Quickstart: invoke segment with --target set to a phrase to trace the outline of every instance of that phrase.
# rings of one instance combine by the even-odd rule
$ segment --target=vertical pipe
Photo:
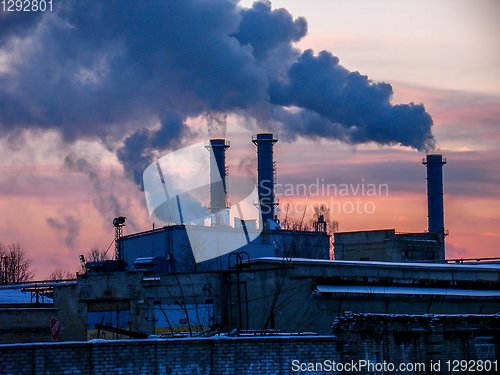
[[[427,168],[427,183],[428,205],[428,231],[431,233],[438,233],[442,242],[442,250],[439,257],[442,261],[445,259],[444,238],[445,234],[444,221],[443,183],[443,174],[442,169],[443,165],[447,163],[446,159],[442,159],[442,155],[437,154],[435,155],[427,155],[422,162]]]
[[[260,208],[264,227],[268,225],[268,220],[274,220],[274,213],[276,204],[275,199],[275,190],[273,152],[273,146],[278,140],[276,136],[270,133],[262,133],[252,137],[252,142],[257,146],[258,162],[258,192]]]
[[[211,151],[210,162],[210,212],[216,214],[223,210],[228,208],[227,198],[226,179],[225,154],[226,150],[230,147],[230,142],[223,139],[212,139],[204,146],[207,150]],[[218,224],[219,220],[217,220]]]

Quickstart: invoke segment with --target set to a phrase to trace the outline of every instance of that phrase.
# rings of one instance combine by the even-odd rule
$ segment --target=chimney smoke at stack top
[[[263,227],[268,226],[269,220],[274,220],[275,208],[277,204],[275,201],[275,169],[273,159],[273,146],[278,141],[277,136],[270,133],[261,133],[252,137],[252,142],[257,146],[258,162],[258,193]]]
[[[206,114],[207,127],[210,138],[215,139],[225,139],[225,135],[227,128],[227,114],[221,112],[211,111]]]
[[[215,214],[216,224],[220,225],[221,223],[220,212],[228,208],[227,196],[226,179],[225,152],[230,146],[230,142],[224,139],[213,139],[206,143],[205,147],[210,153],[210,202],[209,211],[214,214]]]
[[[442,169],[443,165],[447,163],[446,159],[439,154],[435,154],[433,155],[427,155],[427,157],[423,159],[422,164],[426,165],[427,169],[427,183],[428,205],[428,231],[431,233],[438,233],[441,241],[442,241],[442,250],[439,259],[444,260],[445,258],[445,250],[444,239],[445,235],[444,220],[443,184],[443,174]]]

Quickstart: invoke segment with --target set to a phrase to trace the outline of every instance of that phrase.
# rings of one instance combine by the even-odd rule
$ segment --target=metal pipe
[[[230,142],[223,139],[213,139],[205,144],[205,148],[211,152],[210,161],[210,206],[209,208],[210,212],[216,214],[216,216],[219,220],[217,213],[228,208],[227,196],[226,179],[225,154],[226,150],[230,147]]]
[[[443,159],[442,155],[438,154],[433,155],[428,155],[423,159],[422,164],[426,165],[427,169],[428,218],[428,231],[434,233],[438,233],[442,242],[442,250],[439,259],[443,260],[445,259],[444,236],[445,238],[444,217],[443,184],[443,174],[442,169],[443,165],[447,163],[446,158]]]
[[[268,220],[274,220],[276,202],[275,201],[275,168],[273,160],[273,146],[278,141],[277,137],[271,133],[262,133],[252,137],[252,142],[257,146],[258,162],[258,191],[259,201],[264,228],[268,225]]]

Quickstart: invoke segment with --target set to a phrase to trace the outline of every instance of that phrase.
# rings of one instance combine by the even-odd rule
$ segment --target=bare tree
[[[286,214],[284,219],[281,224],[282,229],[288,230],[305,231],[315,231],[314,224],[319,221],[326,222],[326,232],[330,235],[338,231],[339,222],[330,218],[329,211],[328,207],[323,204],[319,204],[313,206],[314,213],[311,219],[305,220],[288,216],[288,214]]]
[[[95,247],[90,250],[85,257],[85,258],[87,262],[96,261],[103,261],[108,260],[111,258],[107,255],[107,251]]]
[[[317,223],[323,223],[326,233],[331,236],[338,231],[339,222],[330,218],[328,206],[324,204],[317,204],[312,206],[313,210],[313,214],[311,218],[304,220],[304,216],[297,218],[288,216],[290,202],[285,202],[285,216],[281,224],[281,228],[285,230],[315,232]],[[319,246],[320,237],[316,237],[304,236],[299,239],[293,236],[285,236],[283,244],[283,253],[286,258],[295,257],[310,257],[315,258],[319,256],[324,256],[324,251]],[[331,240],[329,246],[329,258],[332,259],[333,249]]]
[[[7,284],[18,283],[33,280],[36,271],[32,269],[32,260],[28,258],[25,251],[19,243],[13,243],[6,246],[0,244],[1,278],[1,282]]]
[[[339,222],[330,218],[330,210],[326,204],[318,204],[314,206],[314,213],[312,218],[309,222],[313,228],[315,222],[326,222],[326,231],[329,235],[333,235],[333,233],[338,232]]]
[[[64,270],[60,268],[57,268],[57,269],[51,272],[47,278],[47,281],[59,281],[63,280],[74,279],[75,275],[69,271],[68,270]]]

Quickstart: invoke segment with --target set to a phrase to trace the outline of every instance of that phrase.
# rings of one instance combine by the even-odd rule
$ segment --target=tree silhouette
[[[90,250],[85,257],[86,262],[97,261],[103,261],[108,260],[111,258],[107,255],[107,251],[95,247]]]
[[[0,261],[1,283],[6,284],[20,283],[32,280],[34,278],[35,272],[32,268],[32,260],[28,258],[25,251],[19,243],[13,243],[6,246],[0,244]]]
[[[57,268],[57,269],[51,272],[47,278],[48,281],[59,281],[63,280],[74,279],[75,275],[69,271],[68,270],[64,270],[60,268]]]

